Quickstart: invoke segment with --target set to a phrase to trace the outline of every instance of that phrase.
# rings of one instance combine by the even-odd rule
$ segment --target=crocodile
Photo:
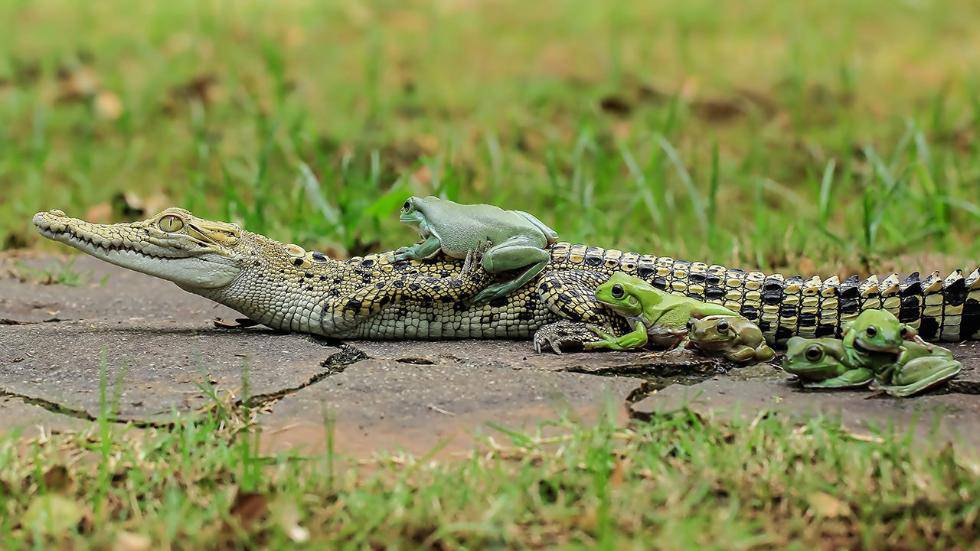
[[[72,218],[56,210],[36,214],[32,222],[41,234],[105,261],[177,283],[179,287],[235,309],[254,322],[279,330],[310,333],[328,337],[379,339],[534,338],[535,347],[557,351],[579,347],[593,334],[587,327],[606,327],[620,332],[628,330],[624,320],[595,299],[595,289],[618,270],[643,279],[658,288],[725,306],[757,324],[770,344],[777,345],[792,337],[841,336],[841,326],[866,309],[887,309],[927,340],[955,341],[980,338],[980,268],[965,276],[959,269],[943,279],[937,271],[923,278],[917,272],[901,279],[896,273],[880,279],[791,277],[564,242],[549,246],[550,261],[534,279],[508,295],[478,305],[472,299],[495,280],[491,274],[473,268],[467,259],[445,258],[395,260],[393,251],[340,260],[244,230],[239,225],[200,218],[181,208],[170,208],[146,220],[130,223],[98,224]]]

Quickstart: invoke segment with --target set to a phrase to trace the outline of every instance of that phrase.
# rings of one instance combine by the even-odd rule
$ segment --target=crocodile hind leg
[[[553,313],[563,319],[557,322],[543,326],[534,333],[534,345],[536,351],[550,350],[556,353],[571,350],[582,350],[586,344],[603,340],[594,329],[607,333],[621,334],[630,329],[624,319],[605,308],[595,297],[595,289],[609,277],[604,274],[577,270],[549,272],[539,278],[537,290],[540,299]]]

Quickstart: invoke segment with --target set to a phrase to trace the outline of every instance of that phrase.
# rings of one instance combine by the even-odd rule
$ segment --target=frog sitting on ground
[[[951,378],[960,372],[961,366],[947,349],[925,343],[911,327],[903,324],[892,314],[884,310],[866,310],[846,327],[843,340],[825,338],[815,339],[791,338],[788,343],[788,355],[783,367],[788,373],[796,374],[808,388],[836,388],[862,386],[875,380],[872,387],[897,397],[910,396]]]
[[[876,374],[888,366],[894,364],[902,350],[903,342],[907,339],[918,339],[914,329],[902,323],[892,314],[885,310],[865,310],[851,322],[844,325],[843,345],[847,365],[853,368],[867,368]]]
[[[798,377],[805,388],[850,388],[866,386],[874,379],[874,372],[868,367],[850,367],[842,340],[831,338],[814,338],[792,337],[787,343],[787,354],[782,366],[785,371]]]
[[[721,355],[731,362],[747,365],[771,360],[775,355],[774,351],[768,346],[760,329],[755,324],[740,316],[720,315],[712,315],[699,319],[691,319],[688,323],[688,336],[692,346],[709,355]]]
[[[649,343],[661,347],[682,349],[687,336],[687,324],[690,319],[715,315],[738,316],[735,312],[716,304],[701,302],[692,298],[672,294],[654,287],[646,281],[622,272],[614,272],[610,278],[596,289],[595,294],[599,301],[627,319],[633,331],[618,337],[597,328],[591,328],[602,340],[584,344],[586,350],[608,349],[613,350],[629,350],[643,348]]]
[[[546,248],[557,242],[557,233],[528,212],[507,210],[491,205],[465,205],[431,196],[409,198],[404,204],[400,214],[400,221],[416,227],[424,242],[408,247],[402,247],[395,252],[394,261],[430,258],[441,252],[449,257],[463,259],[472,251],[482,250],[481,266],[487,272],[493,274],[523,269],[524,271],[512,279],[490,285],[473,298],[474,304],[481,304],[506,295],[525,284],[541,272],[551,258]]]
[[[952,353],[946,348],[907,340],[903,345],[901,354],[896,362],[887,366],[881,371],[875,374],[875,380],[870,387],[874,390],[880,390],[894,397],[907,397],[926,390],[957,375],[962,369],[961,363],[953,358]]]
[[[890,313],[884,310],[865,310],[854,320],[845,324],[843,340],[827,338],[809,339],[794,337],[787,342],[788,352],[783,369],[798,376],[807,388],[848,388],[866,385],[872,381],[876,373],[895,362],[902,350],[904,338],[914,338],[914,331],[900,322]]]

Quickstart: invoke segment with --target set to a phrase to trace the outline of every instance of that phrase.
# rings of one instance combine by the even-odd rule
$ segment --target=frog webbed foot
[[[507,295],[511,289],[506,287],[504,283],[495,283],[488,286],[475,295],[471,301],[471,305],[476,306],[480,306],[491,302],[496,299]]]
[[[431,237],[422,242],[411,246],[397,248],[393,255],[393,261],[398,262],[406,260],[418,260],[431,258],[440,252],[441,246],[441,241],[435,237]]]
[[[587,323],[564,320],[543,326],[534,333],[534,350],[539,353],[551,351],[557,354],[561,354],[566,351],[580,351],[585,349],[587,344],[597,342],[602,339],[590,327]]]
[[[393,252],[393,262],[399,262],[412,259],[414,258],[411,251],[411,247],[400,247]]]

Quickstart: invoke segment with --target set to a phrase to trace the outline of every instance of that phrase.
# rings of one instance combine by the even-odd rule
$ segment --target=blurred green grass
[[[386,2],[77,2],[20,0],[0,3],[0,17],[13,31],[0,34],[0,249],[38,245],[28,220],[37,209],[60,208],[72,215],[121,219],[125,209],[106,208],[121,191],[142,198],[148,207],[181,205],[203,216],[242,221],[249,230],[345,254],[395,247],[414,237],[397,223],[396,206],[408,194],[429,194],[532,211],[571,240],[692,259],[805,273],[975,266],[980,255],[980,56],[980,5],[973,1],[679,2],[494,1]]]
[[[0,543],[4,549],[444,549],[974,549],[977,538],[977,465],[961,449],[888,429],[860,435],[843,428],[837,420],[818,417],[799,425],[773,412],[742,420],[708,422],[687,409],[621,428],[613,413],[588,426],[565,419],[526,433],[502,429],[470,453],[433,460],[440,448],[423,457],[384,454],[365,460],[336,453],[329,435],[325,448],[278,453],[262,452],[263,431],[249,421],[250,414],[221,396],[209,415],[175,418],[168,429],[137,429],[112,423],[106,409],[91,430],[24,440],[0,435]]]

